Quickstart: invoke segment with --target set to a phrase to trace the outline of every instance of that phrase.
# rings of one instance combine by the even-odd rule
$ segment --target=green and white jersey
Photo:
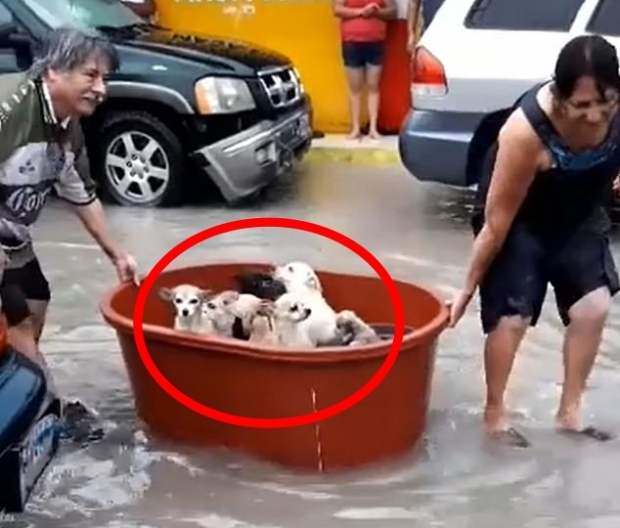
[[[75,205],[88,205],[96,199],[95,186],[90,176],[81,126],[76,120],[67,120],[63,123],[58,123],[44,85],[40,80],[29,79],[24,73],[0,75],[0,245],[10,258],[9,267],[19,267],[34,257],[30,227],[38,218],[53,187],[61,198]]]

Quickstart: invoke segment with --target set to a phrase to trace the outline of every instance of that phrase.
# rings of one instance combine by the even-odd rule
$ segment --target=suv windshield
[[[45,22],[53,28],[68,26],[84,29],[90,29],[101,26],[113,27],[117,28],[141,24],[146,24],[146,22],[118,0],[23,0],[25,4]]]

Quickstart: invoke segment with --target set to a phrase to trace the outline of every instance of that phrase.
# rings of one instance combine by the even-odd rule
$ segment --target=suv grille
[[[259,73],[259,78],[261,85],[267,94],[272,106],[278,109],[290,106],[300,100],[302,92],[302,87],[293,69],[289,68],[283,69],[271,69]]]

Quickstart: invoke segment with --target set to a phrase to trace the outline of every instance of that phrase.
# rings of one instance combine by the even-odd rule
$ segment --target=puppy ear
[[[322,287],[319,281],[318,277],[317,277],[313,275],[309,275],[308,279],[306,280],[306,284],[310,289],[321,292],[322,294]]]
[[[224,292],[222,296],[222,303],[226,306],[227,306],[233,303],[237,300],[238,300],[240,294],[236,291],[230,290]]]
[[[198,291],[199,298],[203,301],[207,300],[213,295],[213,291],[209,289],[202,289]]]
[[[171,302],[173,300],[174,296],[173,290],[171,288],[161,287],[158,293],[160,298],[167,302]]]

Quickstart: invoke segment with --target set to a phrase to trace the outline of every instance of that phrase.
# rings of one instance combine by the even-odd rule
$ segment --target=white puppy
[[[206,302],[211,292],[189,284],[182,284],[172,288],[161,287],[158,294],[163,300],[173,305],[175,312],[175,316],[173,328],[179,331],[186,331],[204,334],[213,333],[213,326],[207,318],[203,316],[202,307]]]
[[[312,315],[312,309],[306,306],[303,295],[292,293],[286,293],[278,298],[273,305],[273,315],[275,330],[279,344],[288,347],[308,347],[315,348],[316,342],[308,332],[309,328],[304,325]]]
[[[273,272],[273,277],[283,283],[289,293],[302,296],[304,305],[311,310],[311,315],[302,323],[301,327],[311,341],[316,346],[332,345],[339,340],[339,333],[337,328],[335,311],[330,307],[323,295],[322,285],[315,271],[307,263],[299,261],[293,261],[284,265],[276,266]]]
[[[306,292],[317,292],[322,295],[323,289],[320,281],[316,273],[311,266],[304,262],[298,261],[292,261],[286,264],[275,266],[272,274],[275,279],[281,281],[284,285],[287,291],[291,293]]]

